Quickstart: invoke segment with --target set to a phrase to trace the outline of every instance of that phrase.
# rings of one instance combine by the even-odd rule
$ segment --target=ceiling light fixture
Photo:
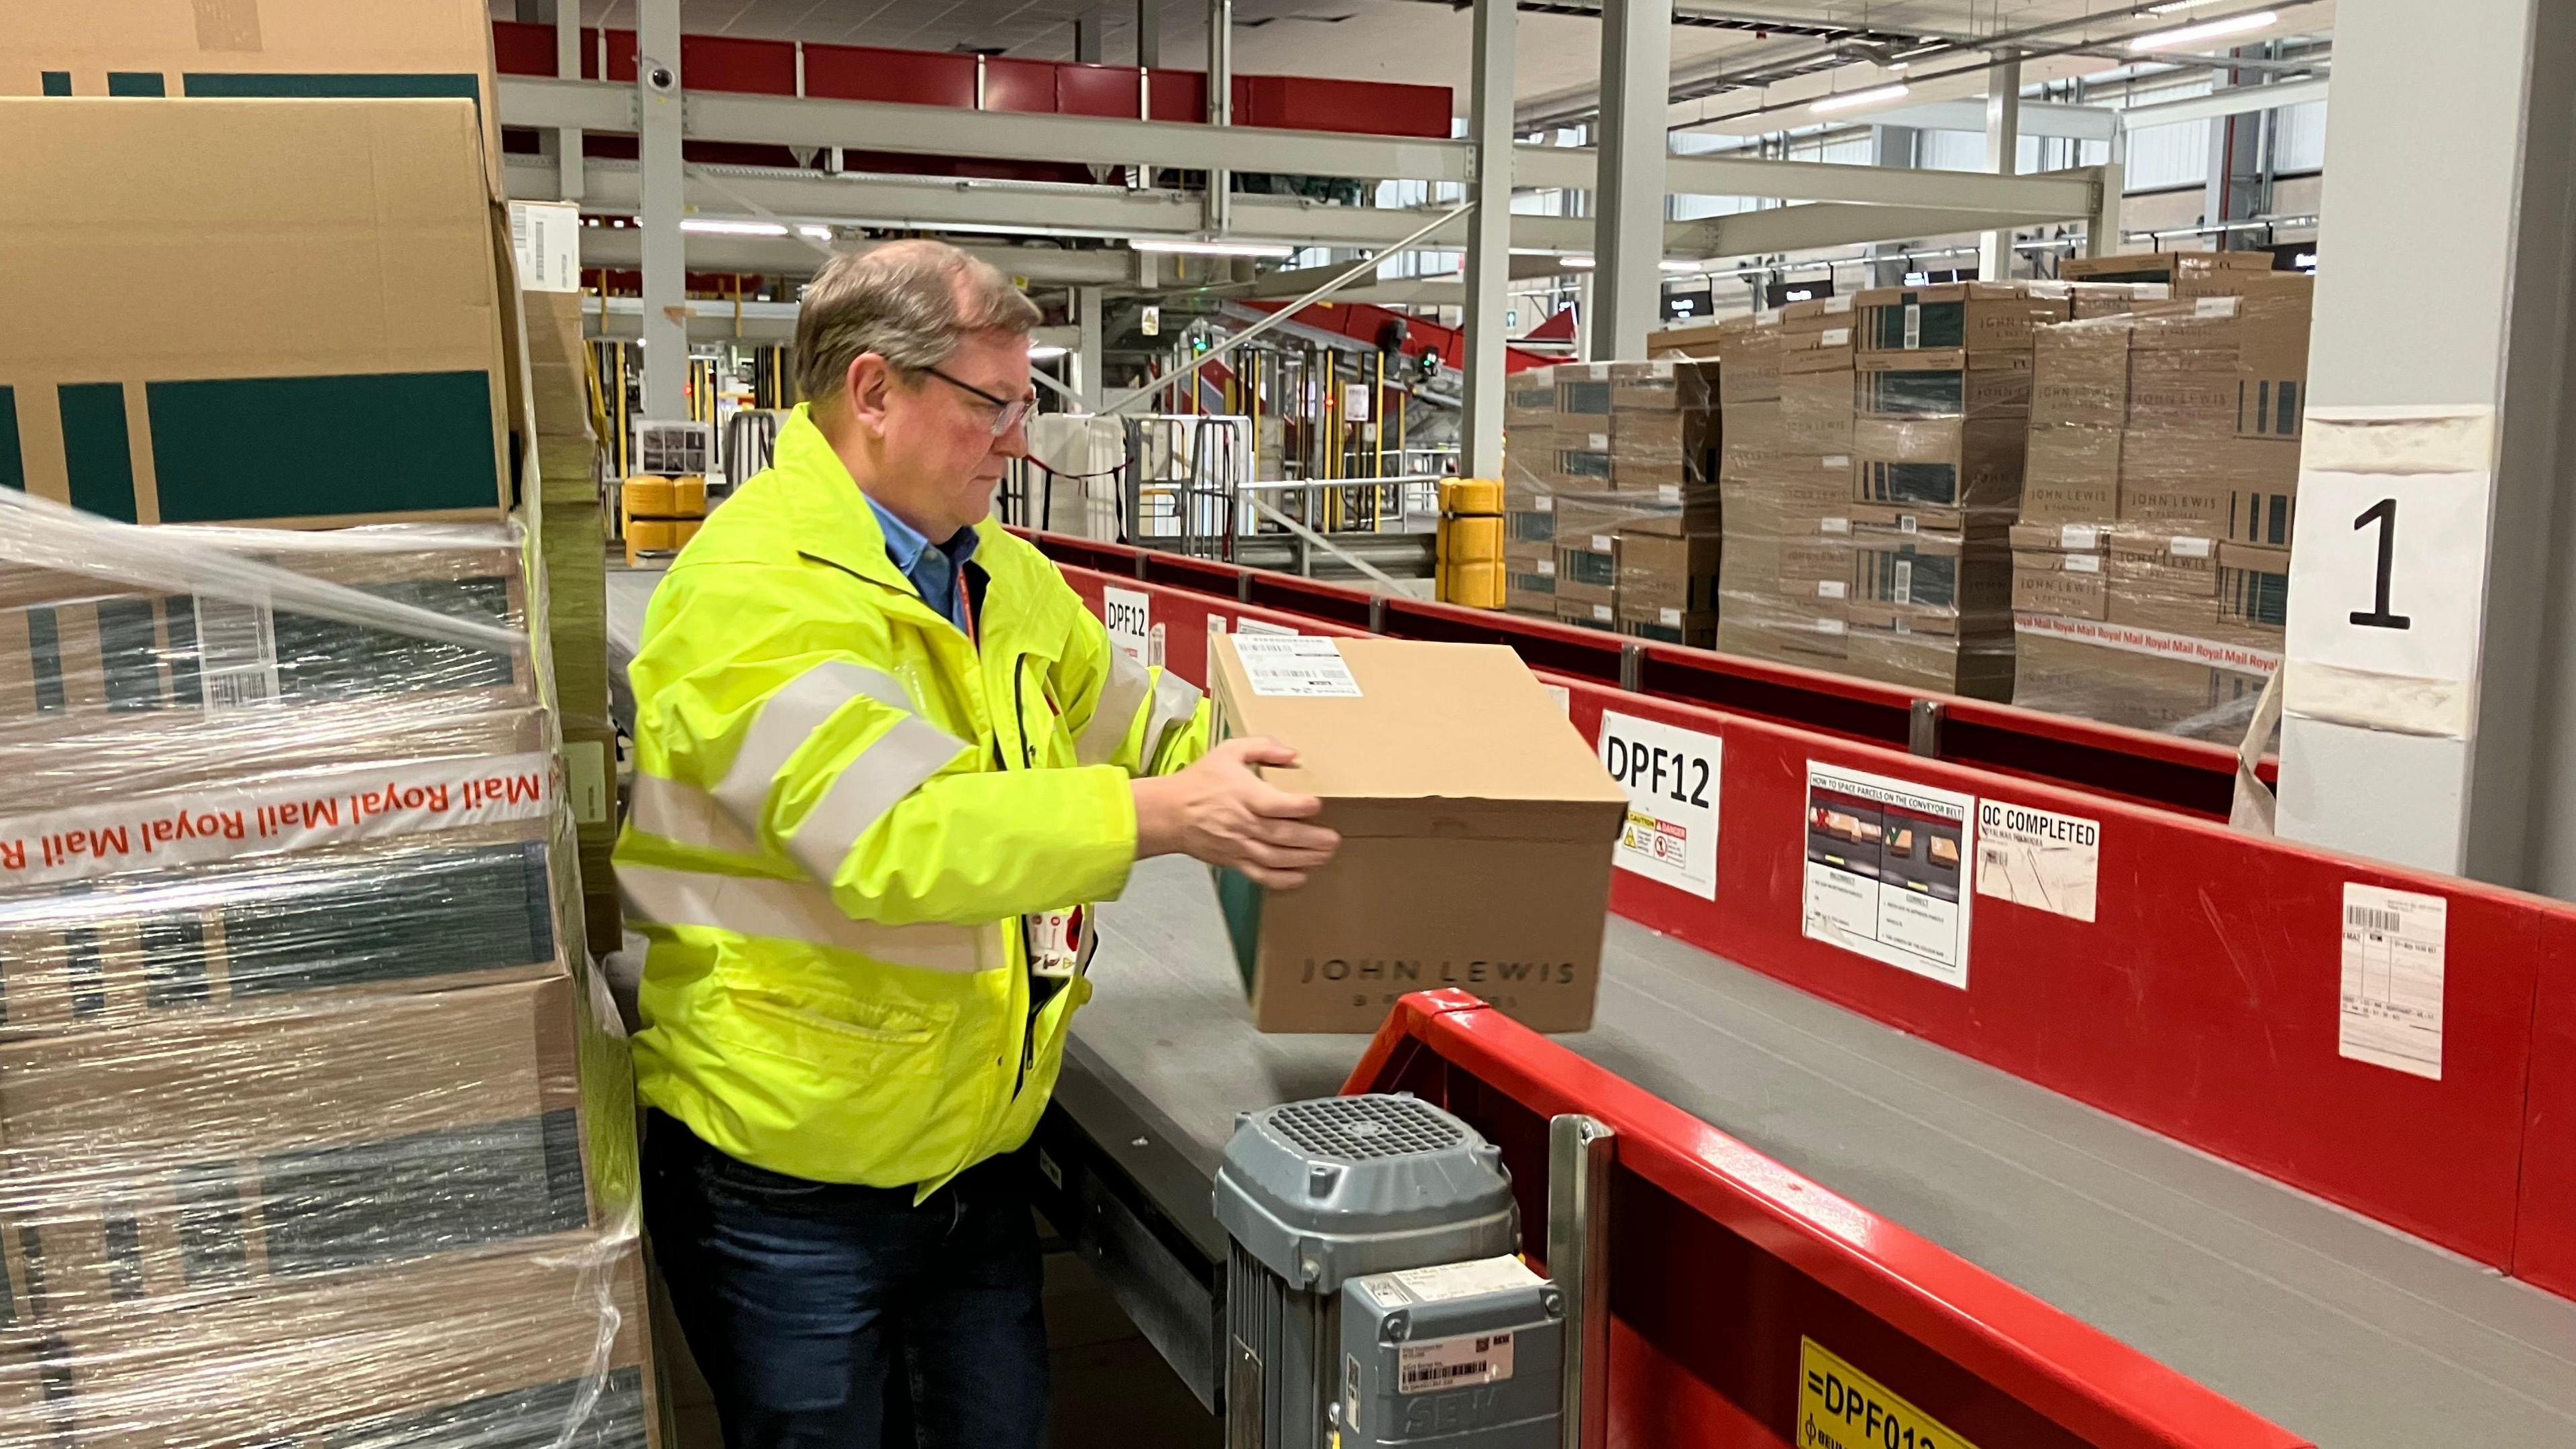
[[[828,243],[834,239],[831,229],[826,226],[808,224],[799,226],[795,229],[799,235],[811,240]]]
[[[1667,272],[1688,273],[1700,270],[1703,264],[1696,261],[1684,259],[1664,259],[1659,262],[1660,269]]]
[[[2163,15],[2180,13],[2218,3],[2218,0],[2165,0],[2165,3],[2148,5],[2143,13],[2150,15]]]
[[[2278,20],[2277,12],[2263,11],[2215,20],[2135,37],[2128,41],[2126,48],[2132,52],[2139,52],[2188,48],[2200,42],[2268,27]]]
[[[1902,82],[1873,88],[1830,95],[1811,104],[1811,112],[1822,114],[1839,112],[1898,100],[1910,94],[1910,87]]]
[[[1034,361],[1051,360],[1065,356],[1070,349],[1062,345],[1046,343],[1032,343],[1028,350],[1028,356]]]
[[[1563,267],[1575,270],[1589,270],[1595,268],[1597,262],[1593,256],[1582,254],[1559,254],[1558,261]]]
[[[697,218],[689,218],[681,221],[681,230],[690,233],[754,237],[785,237],[789,229],[781,223]]]
[[[1271,258],[1286,258],[1296,249],[1283,244],[1183,238],[1130,237],[1127,244],[1135,251],[1153,253]]]

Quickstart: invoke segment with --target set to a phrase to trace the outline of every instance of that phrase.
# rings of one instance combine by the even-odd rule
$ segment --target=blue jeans
[[[647,1229],[688,1346],[710,1383],[728,1449],[869,1449],[915,1442],[924,1449],[1042,1449],[1048,1439],[1049,1367],[1042,1311],[1042,1269],[1023,1159],[1014,1155],[979,1164],[916,1206],[913,1192],[810,1182],[743,1163],[703,1143],[674,1118],[651,1112],[646,1125],[643,1195]]]

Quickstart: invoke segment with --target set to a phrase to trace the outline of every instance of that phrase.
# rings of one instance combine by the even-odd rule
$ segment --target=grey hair
[[[797,380],[803,398],[817,403],[839,395],[853,361],[872,351],[900,370],[917,371],[946,363],[966,334],[992,329],[1025,335],[1041,322],[1038,307],[994,266],[944,242],[909,238],[831,257],[803,290],[795,337]]]

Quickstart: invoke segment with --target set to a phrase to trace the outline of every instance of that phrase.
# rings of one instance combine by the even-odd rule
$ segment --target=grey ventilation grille
[[[1361,1161],[1430,1153],[1455,1148],[1465,1139],[1458,1123],[1413,1098],[1390,1095],[1368,1095],[1322,1099],[1290,1104],[1274,1110],[1270,1120],[1291,1145],[1309,1156]]]

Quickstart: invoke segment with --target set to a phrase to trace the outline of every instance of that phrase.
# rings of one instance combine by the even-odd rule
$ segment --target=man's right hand
[[[1171,775],[1137,780],[1132,785],[1138,825],[1137,859],[1179,853],[1216,866],[1235,869],[1266,889],[1287,890],[1303,884],[1309,872],[1329,862],[1341,839],[1334,831],[1308,822],[1323,809],[1317,797],[1283,791],[1262,780],[1254,767],[1295,765],[1295,751],[1269,739],[1249,738],[1219,744],[1191,766]]]

